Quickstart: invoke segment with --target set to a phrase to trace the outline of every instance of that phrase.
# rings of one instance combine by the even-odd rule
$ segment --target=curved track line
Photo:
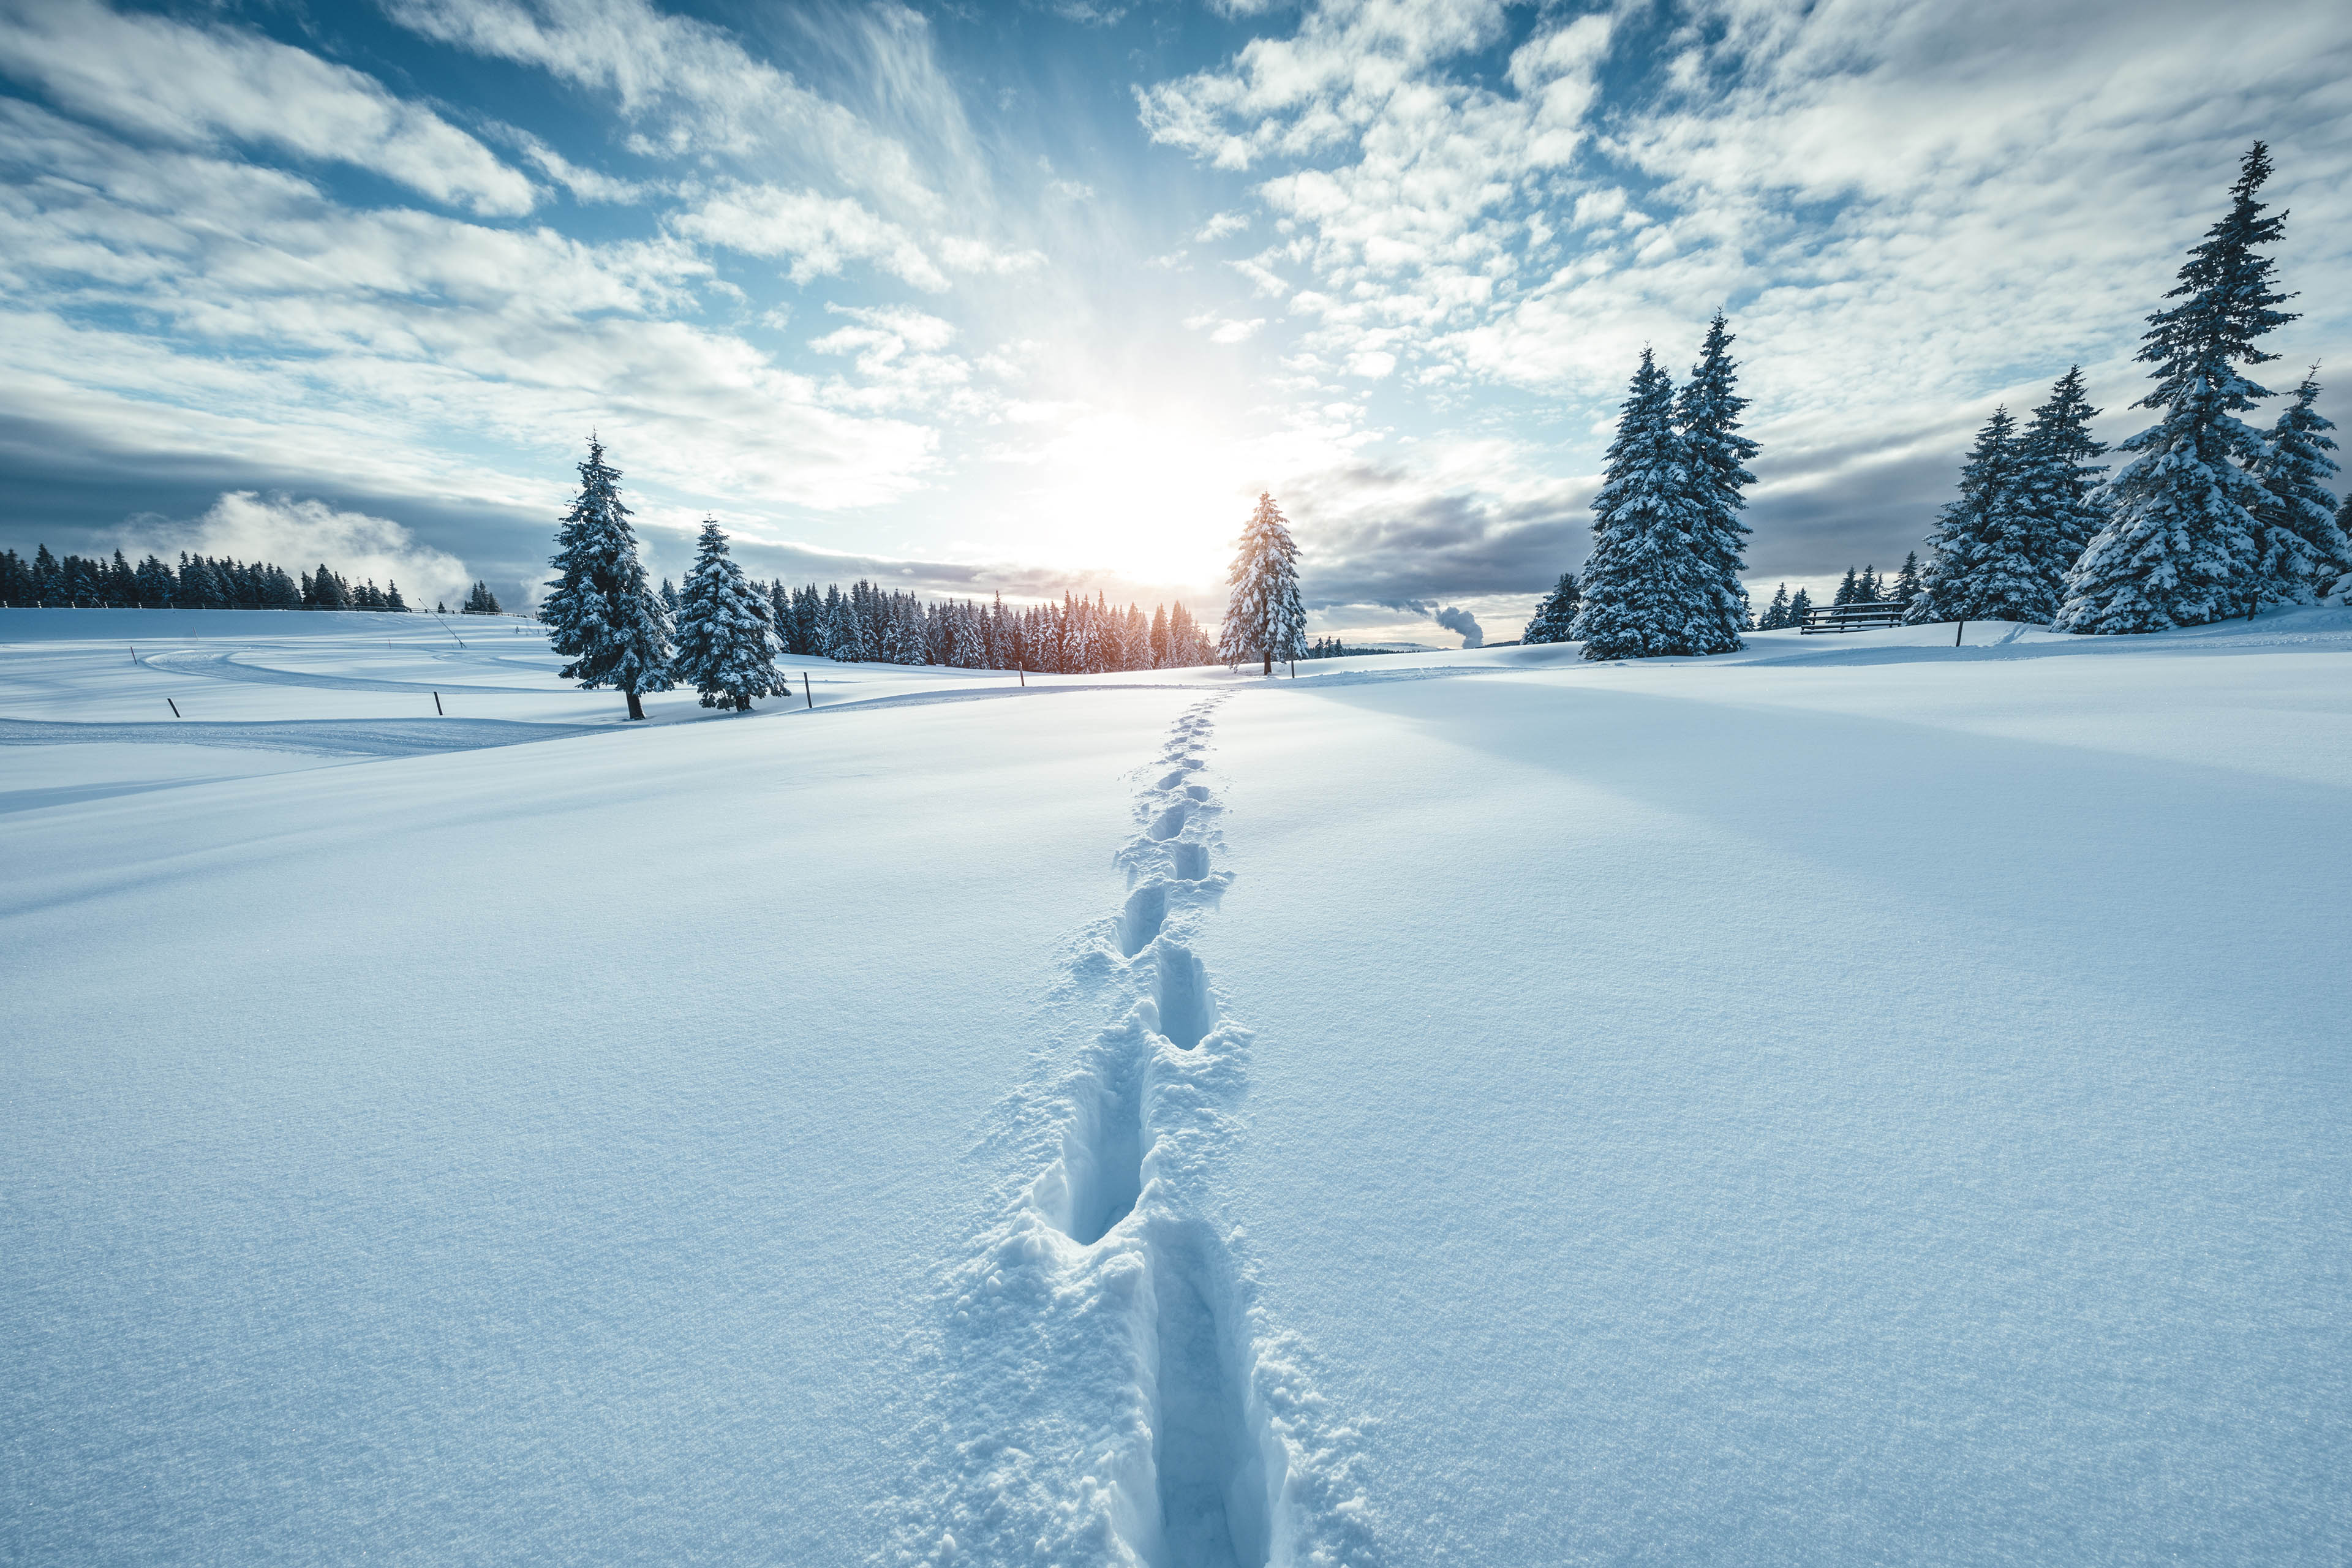
[[[288,670],[246,662],[238,657],[241,651],[173,650],[139,657],[139,663],[156,669],[234,682],[342,690],[425,693],[436,689],[432,683],[356,677],[341,677]],[[437,689],[479,694],[547,695],[547,689],[469,684],[462,687],[442,686]]]

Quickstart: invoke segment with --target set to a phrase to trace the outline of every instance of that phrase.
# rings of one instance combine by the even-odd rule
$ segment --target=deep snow
[[[2349,1554],[2345,854],[2352,778],[2352,613],[2315,609],[2158,638],[2063,638],[1997,626],[1753,641],[1728,658],[1591,666],[1555,647],[1318,661],[1272,683],[1219,669],[1085,679],[813,665],[814,700],[719,716],[672,693],[630,727],[612,695],[563,690],[540,642],[506,626],[307,615],[0,611],[0,1010],[9,1089],[0,1106],[0,1555],[13,1561],[1290,1563],[2332,1561]]]

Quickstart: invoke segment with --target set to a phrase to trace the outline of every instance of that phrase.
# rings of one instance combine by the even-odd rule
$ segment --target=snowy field
[[[1285,1564],[2317,1563],[2352,1560],[2351,611],[2319,609],[2158,637],[2072,639],[1997,625],[1753,641],[1745,655],[1599,667],[1543,647],[1318,662],[1274,682],[1218,669],[1078,679],[812,664],[809,690],[733,717],[669,693],[629,726],[614,696],[565,689],[535,629],[509,621],[203,612],[0,611],[0,1562]]]

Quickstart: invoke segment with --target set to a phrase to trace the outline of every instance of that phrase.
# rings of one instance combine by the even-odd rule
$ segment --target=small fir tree
[[[2123,442],[2120,450],[2133,455],[2107,489],[2111,516],[2071,572],[2058,627],[2079,633],[2131,633],[2206,623],[2225,616],[2246,600],[2256,570],[2263,488],[2250,469],[2262,458],[2263,438],[2237,416],[2271,394],[2239,372],[2276,357],[2257,346],[2260,338],[2295,317],[2273,308],[2289,298],[2273,288],[2274,261],[2259,251],[2283,235],[2284,216],[2265,216],[2257,195],[2272,171],[2266,146],[2258,141],[2243,158],[2229,212],[2192,251],[2168,297],[2182,303],[2153,313],[2138,357],[2155,366],[2156,387],[2135,405],[2161,411],[2158,424]]]
[[[2352,570],[2352,546],[2336,520],[2336,498],[2326,487],[2337,471],[2330,432],[2335,426],[2313,407],[2319,390],[2314,366],[2268,434],[2256,474],[2263,490],[2254,512],[2258,527],[2255,563],[2249,595],[2249,615],[2262,604],[2308,604],[2331,592],[2336,580]]]
[[[1577,576],[1573,572],[1563,573],[1552,589],[1539,603],[1535,614],[1523,631],[1521,641],[1527,644],[1557,644],[1570,641],[1582,597]]]
[[[1834,594],[1832,606],[1843,606],[1853,603],[1858,586],[1858,575],[1855,570],[1850,566]]]
[[[2323,596],[2331,596],[2352,603],[2352,567],[2348,567],[2332,584],[2323,589]],[[2352,541],[2352,493],[2348,493],[2336,511],[2336,520],[2338,530],[2348,541]]]
[[[1736,395],[1738,363],[1727,353],[1734,339],[1720,310],[1714,315],[1703,342],[1701,356],[1677,399],[1676,420],[1682,441],[1691,513],[1689,527],[1704,597],[1692,606],[1690,623],[1695,652],[1737,651],[1749,619],[1749,603],[1743,581],[1745,540],[1750,530],[1740,521],[1745,488],[1755,480],[1744,465],[1759,452],[1758,444],[1739,433],[1740,416],[1749,401]]]
[[[1595,542],[1582,577],[1583,601],[1574,629],[1587,660],[1727,651],[1721,645],[1720,604],[1712,565],[1693,549],[1693,531],[1701,526],[1691,506],[1681,438],[1675,426],[1672,383],[1646,348],[1633,380],[1607,456],[1602,486],[1593,500]]]
[[[1792,596],[1790,606],[1789,626],[1799,628],[1802,627],[1813,607],[1808,590],[1801,586]]]
[[[315,574],[306,575],[302,581],[302,608],[311,610],[341,610],[349,607],[349,598],[339,580],[325,564],[321,563]]]
[[[2064,600],[2066,577],[2106,518],[2098,500],[2100,478],[2106,467],[2094,462],[2106,448],[2089,434],[2088,425],[2101,411],[2089,405],[2077,365],[2054,383],[2049,400],[2036,408],[2021,438],[2021,464],[2017,504],[2027,518],[2036,572],[2046,585],[2053,617]]]
[[[2014,621],[2047,620],[2052,610],[2033,520],[2019,500],[2023,458],[2013,418],[2000,406],[1980,431],[1961,474],[1958,498],[1944,506],[1928,542],[1931,558],[1923,576],[1923,590],[1906,618],[1916,623],[1985,619]]]
[[[679,595],[673,676],[699,691],[702,707],[730,706],[739,712],[750,710],[754,698],[781,692],[784,678],[774,663],[777,652],[769,604],[731,559],[725,535],[714,519],[706,519],[698,539],[697,558]]]
[[[1302,653],[1305,616],[1296,570],[1297,549],[1281,510],[1268,493],[1262,492],[1256,508],[1244,528],[1229,576],[1229,605],[1220,637],[1219,657],[1233,665],[1258,657],[1267,676],[1276,661],[1295,659]]]
[[[572,659],[560,673],[588,689],[613,688],[625,695],[631,721],[643,720],[642,693],[669,689],[669,619],[639,560],[629,511],[618,498],[618,471],[604,464],[602,444],[592,437],[588,458],[579,466],[583,487],[564,520],[551,563],[559,573],[538,616],[550,628],[550,648]]]
[[[1908,608],[1915,604],[1924,588],[1916,551],[1907,552],[1902,567],[1886,595],[1890,602]]]
[[[1763,631],[1786,629],[1792,624],[1790,618],[1791,609],[1790,594],[1785,583],[1781,583],[1759,617],[1757,630]]]

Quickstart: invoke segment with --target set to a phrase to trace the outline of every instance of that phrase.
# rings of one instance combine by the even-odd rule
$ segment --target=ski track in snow
[[[219,651],[181,649],[137,656],[139,663],[156,669],[234,682],[345,690],[421,693],[436,689],[430,683],[371,678],[334,676],[281,669],[240,660],[237,650]],[[469,694],[544,695],[545,688],[468,684],[461,689],[446,687],[439,689],[461,689]],[[436,658],[450,658],[457,662],[479,664],[480,660],[450,653],[431,655]]]
[[[345,757],[392,758],[479,749],[609,732],[609,727],[457,718],[303,721],[83,722],[0,718],[0,745],[168,742]]]
[[[888,1553],[898,1563],[1111,1564],[1141,1568],[1378,1568],[1358,1435],[1317,1392],[1305,1347],[1269,1323],[1258,1303],[1244,1237],[1220,1217],[1214,1172],[1238,1132],[1251,1032],[1223,1016],[1193,942],[1232,877],[1213,868],[1221,805],[1203,772],[1217,694],[1193,706],[1177,721],[1134,806],[1139,829],[1117,852],[1130,889],[1116,916],[1092,922],[1068,956],[1059,1001],[1114,1016],[1058,1079],[1007,1100],[1005,1136],[1045,1167],[1007,1198],[942,1284],[946,1316],[929,1448]]]

